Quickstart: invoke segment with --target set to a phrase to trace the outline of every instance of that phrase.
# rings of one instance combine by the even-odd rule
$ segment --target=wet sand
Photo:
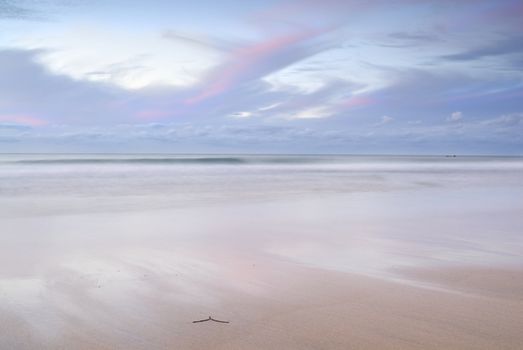
[[[323,226],[329,221],[315,213],[319,221],[302,219],[301,225],[287,212],[273,203],[256,203],[249,206],[195,208],[137,213],[38,216],[4,219],[0,289],[0,349],[270,349],[519,349],[523,347],[523,306],[521,278],[523,269],[514,266],[490,268],[461,265],[424,267],[415,252],[420,242],[397,237],[386,242],[376,227],[364,235],[336,233],[337,222],[326,236]],[[370,266],[378,259],[383,259],[372,273],[364,269],[357,273],[343,270],[345,265]],[[211,322],[195,324],[191,322],[209,317],[231,322],[227,325]],[[339,262],[340,249],[347,255],[364,250],[365,254]],[[299,201],[283,207],[303,209],[312,203]],[[405,260],[415,267],[392,268]],[[355,221],[350,224],[360,232],[364,224]],[[255,208],[258,216],[241,215]],[[388,260],[391,269],[380,270]]]
[[[488,293],[473,287],[466,293],[423,288],[343,273],[313,269],[284,262],[271,263],[261,260],[254,265],[245,263],[241,268],[249,272],[242,286],[224,288],[220,280],[197,281],[206,287],[195,291],[196,297],[184,300],[185,292],[179,288],[195,282],[190,275],[182,276],[160,274],[145,276],[131,287],[110,279],[90,285],[75,281],[68,286],[52,286],[56,294],[47,296],[41,309],[31,305],[17,305],[34,309],[24,318],[4,310],[1,317],[0,346],[6,349],[150,349],[263,349],[272,348],[305,349],[520,349],[523,345],[523,303],[521,298],[488,296],[497,285],[488,285]],[[227,325],[212,322],[193,324],[193,320],[205,318],[209,315],[231,322]]]

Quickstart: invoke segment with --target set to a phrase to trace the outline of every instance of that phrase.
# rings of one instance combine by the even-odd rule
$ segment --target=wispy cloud
[[[168,30],[162,33],[162,38],[186,44],[192,45],[206,49],[213,49],[225,52],[234,49],[236,43],[219,38],[200,35],[188,33],[179,32],[174,30]]]
[[[394,118],[386,115],[385,115],[383,116],[382,116],[379,122],[374,124],[374,126],[382,126],[386,124],[388,124],[394,121]]]
[[[82,0],[0,0],[0,20],[34,21],[37,22],[46,22],[54,19],[55,15],[67,8],[75,7],[86,2]]]
[[[523,54],[523,35],[519,35],[517,36],[511,36],[497,40],[482,46],[469,49],[455,54],[445,55],[442,58],[454,61],[463,61],[474,60],[488,57],[515,54]]]
[[[334,114],[333,110],[330,108],[326,106],[317,106],[315,107],[309,108],[289,115],[290,120],[291,119],[314,119],[325,118],[330,116]]]
[[[7,50],[0,50],[0,96],[2,96],[0,107],[0,115],[29,124],[43,124],[37,120],[46,121],[50,123],[71,123],[75,124],[112,123],[119,119],[122,121],[129,118],[129,102],[130,94],[122,90],[105,84],[83,81],[78,81],[66,76],[53,74],[44,68],[38,61],[41,51]]]
[[[523,113],[514,113],[510,114],[503,115],[495,118],[485,120],[480,123],[486,125],[492,126],[509,127],[519,127],[523,129]],[[521,130],[518,131],[523,131]]]
[[[275,37],[248,45],[237,48],[232,52],[223,64],[221,64],[210,73],[197,93],[185,100],[190,105],[221,94],[234,88],[253,80],[259,79],[304,58],[320,51],[323,47],[320,45],[313,47],[304,47],[308,41],[316,38],[332,29],[328,29],[314,30],[305,30],[298,32]]]
[[[31,116],[23,115],[4,115],[0,114],[0,123],[11,123],[36,127],[37,126],[42,126],[47,124],[49,123],[45,120]]]
[[[19,19],[17,20],[23,19],[25,20],[30,19],[34,19],[36,16],[36,12],[30,9],[20,6],[20,2],[16,1],[8,0],[0,0],[0,19]]]

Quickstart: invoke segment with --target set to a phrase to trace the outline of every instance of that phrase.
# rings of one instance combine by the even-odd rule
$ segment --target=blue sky
[[[294,153],[523,154],[523,1],[510,0],[417,1],[411,0],[194,1],[0,0],[0,152],[217,152]]]

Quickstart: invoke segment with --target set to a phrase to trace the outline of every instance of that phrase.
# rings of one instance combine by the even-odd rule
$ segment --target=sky
[[[484,154],[523,155],[523,0],[255,0],[187,1],[147,0],[0,0],[0,152],[114,152],[223,153],[335,153],[358,154]]]

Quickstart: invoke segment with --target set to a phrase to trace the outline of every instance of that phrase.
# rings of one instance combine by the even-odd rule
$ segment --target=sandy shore
[[[199,282],[201,288],[195,288],[189,300],[187,290],[180,289],[191,284],[191,276],[171,274],[144,275],[131,283],[107,279],[92,286],[78,282],[60,286],[51,286],[53,293],[47,293],[44,305],[18,305],[18,314],[4,309],[0,317],[0,347],[4,349],[210,349],[266,349],[270,348],[307,349],[522,349],[523,303],[518,293],[512,297],[505,294],[506,284],[500,287],[504,297],[492,295],[501,281],[512,283],[512,277],[503,273],[492,283],[486,282],[480,286],[460,279],[456,282],[459,288],[470,287],[467,293],[450,290],[455,285],[452,277],[446,282],[450,291],[423,288],[361,276],[308,268],[285,262],[270,262],[260,259],[253,265],[244,263],[240,268],[248,271],[242,285],[223,287],[228,284],[211,278]],[[229,321],[231,324],[208,323],[192,324],[193,320],[205,318],[209,315]],[[221,270],[238,269],[238,261],[229,261]],[[20,308],[30,309],[30,319],[20,315]]]

